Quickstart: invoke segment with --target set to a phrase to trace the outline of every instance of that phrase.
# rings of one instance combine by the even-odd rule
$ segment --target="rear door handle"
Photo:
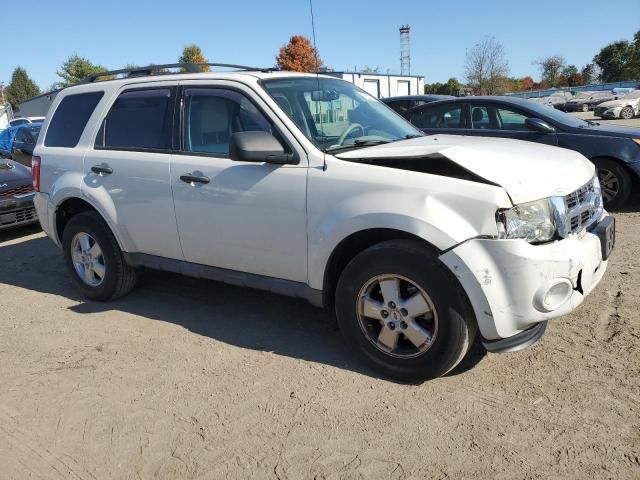
[[[93,173],[100,174],[105,174],[105,175],[113,173],[113,169],[107,166],[103,165],[97,165],[90,168]]]
[[[210,181],[209,177],[190,174],[185,174],[180,176],[180,180],[181,180],[186,183],[195,183],[206,184],[210,182]]]

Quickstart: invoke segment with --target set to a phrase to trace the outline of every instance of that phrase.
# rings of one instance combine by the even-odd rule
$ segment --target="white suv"
[[[478,330],[487,351],[512,351],[534,344],[543,334],[547,320],[573,311],[602,279],[614,241],[614,221],[602,208],[600,189],[593,164],[575,151],[511,140],[445,135],[425,136],[392,110],[349,82],[323,76],[254,70],[159,75],[144,69],[119,79],[96,82],[94,78],[59,92],[44,123],[33,158],[35,202],[43,229],[63,251],[70,272],[80,289],[92,300],[110,300],[133,289],[139,267],[165,270],[302,297],[319,306],[334,308],[349,345],[383,373],[405,380],[437,377],[449,371],[464,357]]]

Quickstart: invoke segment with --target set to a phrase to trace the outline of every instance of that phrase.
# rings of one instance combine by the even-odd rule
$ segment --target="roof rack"
[[[136,67],[95,73],[87,76],[79,83],[92,83],[100,78],[108,76],[114,76],[127,74],[127,77],[136,77],[168,74],[162,70],[173,68],[180,68],[184,70],[182,73],[202,73],[201,67],[206,66],[232,68],[244,71],[254,71],[269,72],[274,70],[274,68],[260,68],[241,65],[217,63],[204,63],[200,64],[186,63],[173,63],[175,64],[152,65],[141,67]]]

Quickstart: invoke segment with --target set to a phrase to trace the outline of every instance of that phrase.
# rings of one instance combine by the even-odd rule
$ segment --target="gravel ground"
[[[0,479],[53,478],[90,479],[207,478],[370,478],[640,478],[640,303],[637,286],[640,281],[640,197],[626,211],[618,213],[618,245],[603,282],[575,313],[551,323],[540,345],[517,354],[487,355],[479,348],[450,376],[419,385],[402,385],[380,377],[351,359],[331,315],[301,301],[168,274],[147,274],[138,289],[129,296],[113,303],[90,303],[79,298],[64,269],[61,254],[37,228],[0,234],[0,385]]]

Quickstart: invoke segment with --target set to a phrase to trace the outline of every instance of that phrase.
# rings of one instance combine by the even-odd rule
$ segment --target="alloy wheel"
[[[411,358],[422,354],[430,348],[437,336],[438,319],[435,307],[431,299],[423,289],[407,278],[392,274],[383,274],[372,278],[363,285],[357,298],[357,312],[359,325],[367,338],[376,348],[391,356],[399,358]]]
[[[623,108],[620,115],[621,115],[621,118],[628,120],[633,118],[634,114],[633,109],[630,107],[627,107]]]
[[[610,202],[619,194],[620,190],[620,185],[618,177],[614,173],[607,169],[602,168],[598,168],[597,171],[602,193],[603,198],[604,202]]]
[[[83,232],[79,232],[73,238],[71,244],[71,259],[78,277],[87,285],[93,287],[99,286],[104,280],[106,270],[104,256],[100,246],[92,236]]]

